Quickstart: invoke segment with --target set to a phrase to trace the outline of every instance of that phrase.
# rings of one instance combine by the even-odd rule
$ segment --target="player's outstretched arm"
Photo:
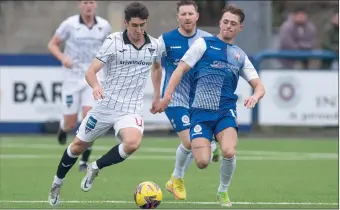
[[[258,79],[254,79],[250,81],[249,82],[250,86],[254,89],[254,93],[253,96],[257,98],[258,100],[262,99],[265,94],[265,89],[263,84],[259,78]]]
[[[259,78],[248,81],[248,82],[253,89],[254,89],[254,94],[246,99],[244,103],[244,106],[248,108],[254,108],[256,104],[257,104],[260,99],[262,99],[265,94],[265,89],[263,84]]]
[[[244,102],[244,106],[248,108],[254,108],[260,99],[262,99],[265,94],[265,90],[264,86],[259,77],[254,67],[247,56],[245,58],[245,62],[240,75],[245,79],[254,90],[254,94],[253,95],[248,97]]]
[[[200,38],[195,41],[182,58],[180,62],[175,70],[172,75],[165,91],[164,96],[160,103],[159,112],[163,112],[171,101],[172,95],[176,88],[180,82],[184,74],[196,65],[196,64],[202,57],[206,50],[206,44],[204,38]]]
[[[185,73],[191,69],[191,67],[186,63],[187,62],[181,61],[180,62],[175,70],[172,75],[165,91],[163,99],[168,102],[170,103],[170,101],[174,92],[176,88],[180,82]]]

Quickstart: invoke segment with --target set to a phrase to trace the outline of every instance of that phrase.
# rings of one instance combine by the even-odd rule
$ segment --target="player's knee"
[[[124,140],[124,150],[127,154],[131,154],[137,150],[138,150],[138,147],[139,149],[141,143],[141,139],[137,138],[132,138],[128,140]]]
[[[73,155],[78,156],[85,152],[91,145],[92,144],[79,140],[77,137],[70,145],[70,150]]]
[[[191,150],[191,145],[190,141],[186,140],[187,141],[182,141],[182,144],[185,149],[190,150]]]
[[[222,149],[222,154],[223,158],[231,158],[235,156],[236,150],[236,149],[232,147],[227,147],[229,148]]]
[[[207,168],[209,164],[209,160],[199,159],[194,161],[196,162],[196,164],[199,169],[203,169]]]

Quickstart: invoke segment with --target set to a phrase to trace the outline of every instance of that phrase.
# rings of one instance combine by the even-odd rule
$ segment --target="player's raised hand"
[[[245,107],[251,109],[249,108],[254,108],[257,103],[258,103],[258,99],[254,96],[250,96],[244,101],[244,105]]]
[[[99,86],[95,86],[93,89],[93,95],[95,99],[96,100],[100,101],[101,100],[104,98],[103,93],[103,91],[101,87]]]

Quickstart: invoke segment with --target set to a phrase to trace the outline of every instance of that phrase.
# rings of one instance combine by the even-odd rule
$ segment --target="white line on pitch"
[[[315,159],[319,158],[332,159],[338,159],[338,154],[336,153],[317,153],[295,152],[281,152],[275,151],[277,152],[269,151],[254,151],[241,150],[237,151],[238,156],[239,155],[260,156],[279,156],[280,158],[283,156],[289,156],[287,157],[289,158],[285,157],[285,159],[291,159],[290,158],[294,159],[296,157],[304,157],[307,159]],[[1,144],[0,147],[5,148],[23,148],[28,149],[26,148],[37,149],[61,149],[60,145],[42,144],[28,144],[30,145],[22,144],[14,144],[10,143],[8,144]],[[161,153],[170,153],[174,154],[176,152],[176,148],[168,148],[150,147],[146,147],[144,148],[140,148],[139,150],[140,152]],[[105,146],[97,145],[99,146],[94,145],[92,149],[99,151],[106,151],[111,147],[109,146]]]
[[[340,205],[337,203],[333,203],[313,202],[233,202],[233,204],[246,205]],[[75,200],[73,201],[59,201],[62,203],[106,203],[125,204],[132,204],[135,202],[131,201],[79,201]],[[218,204],[218,202],[197,202],[193,201],[179,202],[167,201],[163,201],[162,204],[192,204],[205,205],[209,205]],[[39,200],[37,201],[24,201],[16,200],[18,201],[12,200],[14,201],[8,200],[0,200],[0,203],[31,203],[29,204],[38,203],[48,203],[48,201]]]

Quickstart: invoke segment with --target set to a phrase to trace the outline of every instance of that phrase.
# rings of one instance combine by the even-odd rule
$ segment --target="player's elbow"
[[[86,80],[88,84],[89,82],[90,79],[88,79],[92,76],[90,76],[91,72],[90,73],[91,69],[90,69],[86,72],[85,76],[85,80]]]
[[[264,96],[266,92],[264,85],[261,83],[259,84],[259,88],[262,94],[262,96]]]
[[[55,45],[51,42],[53,41],[50,41],[47,46],[47,49],[51,52],[54,46]]]
[[[56,38],[52,38],[48,43],[47,48],[51,53],[57,46],[58,48],[58,45],[55,39]]]
[[[178,70],[182,75],[184,74],[191,69],[191,66],[186,63],[187,62],[181,61],[179,64],[177,69],[175,70]]]
[[[255,89],[255,92],[257,92],[259,96],[259,99],[262,99],[264,96],[266,92],[263,84],[261,83],[259,83]]]

